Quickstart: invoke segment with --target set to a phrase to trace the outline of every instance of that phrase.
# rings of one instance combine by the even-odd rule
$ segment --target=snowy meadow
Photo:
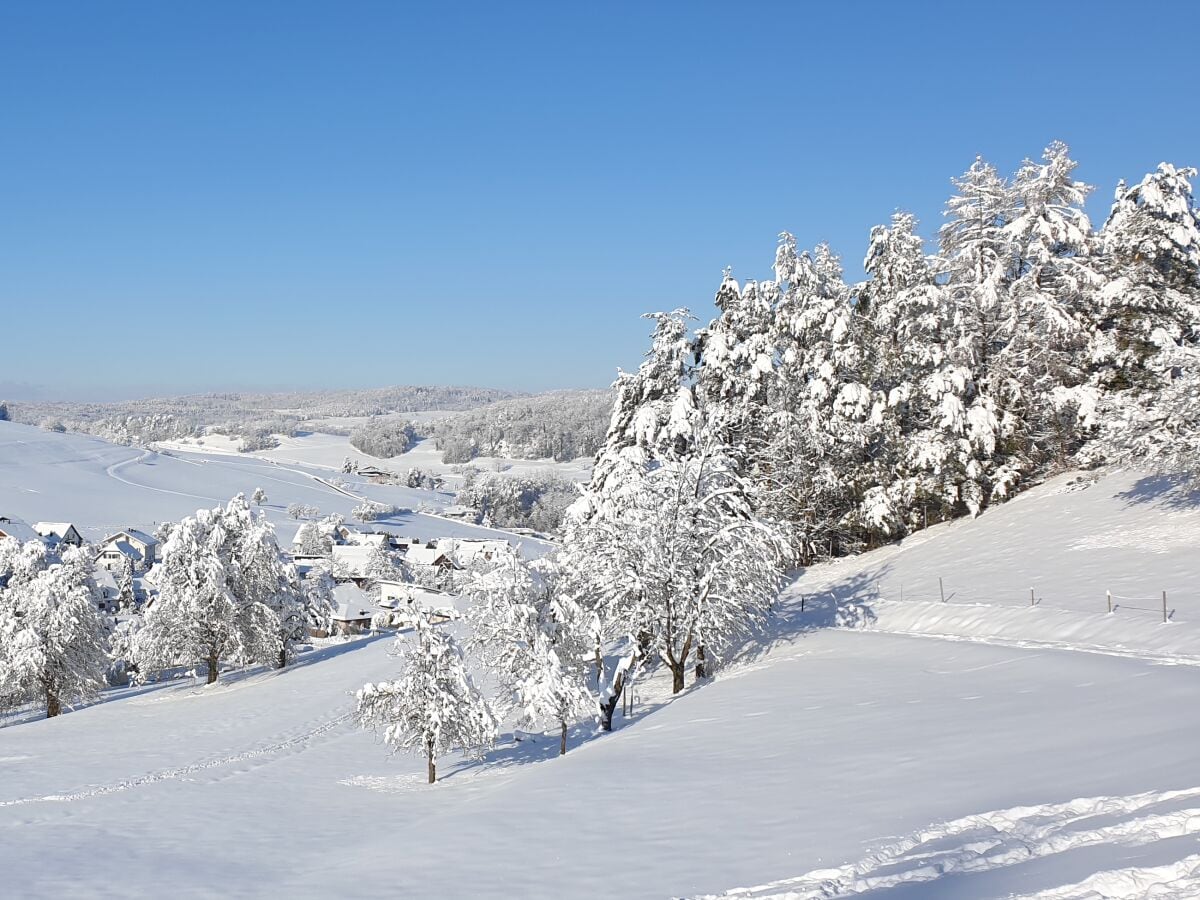
[[[471,389],[389,389],[372,396],[307,398],[307,419],[276,398],[213,402],[51,412],[0,405],[0,822],[3,893],[15,896],[208,896],[1126,898],[1200,897],[1200,727],[1190,714],[1200,683],[1200,232],[1190,169],[1167,164],[1116,189],[1109,217],[1095,228],[1066,145],[1055,143],[1007,177],[979,158],[957,180],[931,254],[913,216],[901,212],[869,232],[862,282],[847,282],[835,251],[781,235],[769,279],[721,279],[707,325],[684,309],[648,314],[652,335],[642,364],[605,391],[519,397]]]

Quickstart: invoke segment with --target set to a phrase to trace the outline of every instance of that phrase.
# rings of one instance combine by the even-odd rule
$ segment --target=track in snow
[[[981,874],[1088,847],[1105,846],[1140,847],[1175,838],[1200,835],[1200,788],[1121,796],[1082,798],[1066,802],[989,811],[934,825],[884,846],[859,861],[834,868],[814,870],[798,877],[710,896],[710,900],[833,900],[931,882],[947,876]],[[1167,898],[1200,896],[1200,856],[1191,856],[1167,866],[1141,867],[1097,872],[1080,882],[1026,895],[1041,900],[1093,900],[1097,897],[1129,898],[1150,896]],[[1153,885],[1161,885],[1164,893],[1148,893]]]
[[[308,744],[314,739],[348,722],[352,716],[349,712],[322,723],[309,731],[272,744],[243,751],[229,756],[162,770],[87,789],[33,797],[0,800],[0,808],[52,802],[71,802],[98,796],[117,793],[146,785],[165,781],[182,779],[201,771],[230,765],[261,757],[274,755],[291,748]]]

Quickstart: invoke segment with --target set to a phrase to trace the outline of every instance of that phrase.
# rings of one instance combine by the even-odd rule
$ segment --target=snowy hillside
[[[176,455],[116,445],[86,435],[49,432],[35,427],[0,421],[0,514],[31,521],[67,521],[75,523],[87,539],[98,539],[115,530],[132,526],[151,530],[159,522],[180,519],[198,509],[222,503],[241,491],[248,496],[260,485],[269,495],[263,510],[277,527],[281,541],[290,541],[298,523],[287,515],[287,507],[294,503],[317,506],[323,513],[340,513],[351,519],[351,510],[365,498],[412,511],[422,504],[436,511],[453,503],[452,495],[433,491],[372,484],[354,475],[338,476],[344,486],[335,485],[328,470],[300,465],[290,465],[238,455],[193,453]],[[506,533],[416,512],[405,512],[382,519],[372,524],[427,540],[442,537],[506,537]],[[525,540],[528,551],[537,552],[538,542]]]
[[[837,622],[878,630],[1001,642],[1058,643],[1108,652],[1177,657],[1200,665],[1200,493],[1189,492],[1174,479],[1118,471],[1090,486],[1091,476],[1065,474],[976,519],[966,519],[934,527],[881,550],[812,567],[789,588],[791,600],[805,599],[808,618],[821,621],[836,614]],[[1163,593],[1170,623],[1163,627]]]
[[[1195,897],[1200,890],[1200,781],[1193,759],[1200,728],[1191,718],[1200,670],[1138,657],[1170,652],[1199,659],[1189,587],[1197,581],[1196,506],[1184,495],[1157,492],[1133,476],[1117,475],[1077,493],[1061,478],[977,519],[935,527],[900,545],[805,572],[777,608],[770,631],[708,685],[668,701],[668,684],[659,676],[637,684],[635,713],[605,737],[584,725],[573,730],[569,755],[558,760],[556,736],[505,740],[480,763],[446,760],[444,782],[427,787],[421,759],[395,756],[349,721],[355,688],[395,673],[386,638],[334,643],[287,670],[231,678],[207,689],[186,682],[114,691],[102,703],[64,716],[0,730],[0,813],[8,891],[15,896],[107,896],[171,889],[174,896],[693,897],[731,891],[741,897],[1009,897],[1144,897]],[[173,495],[112,481],[104,473],[131,452],[49,435],[37,490],[52,472],[76,487],[165,505]],[[1075,642],[1069,623],[1099,617],[1115,649],[1124,627],[1169,638],[1125,647],[1126,657],[1012,646],[1022,639]],[[1176,596],[1177,621],[1163,626],[1141,611],[1098,612],[1104,590],[1135,593],[1149,582]],[[173,480],[191,464],[165,457],[130,481],[206,492],[202,473],[246,477],[260,472],[200,465],[191,482]],[[838,618],[822,589],[835,592],[849,621],[867,619],[871,628],[827,629]],[[877,633],[886,628],[985,638],[971,643]],[[993,614],[1018,620],[995,646],[985,627]],[[941,573],[949,602],[929,603]],[[1031,583],[1042,606],[1020,606]],[[1074,617],[1045,621],[1053,605]],[[888,599],[904,578],[905,601]]]
[[[202,439],[185,439],[157,442],[156,447],[173,451],[265,459],[287,465],[297,465],[340,472],[345,460],[349,459],[359,466],[378,466],[391,471],[404,472],[414,467],[428,473],[446,478],[448,486],[455,486],[459,480],[454,473],[459,466],[442,463],[442,454],[428,438],[418,441],[411,450],[397,457],[381,460],[362,453],[351,445],[347,436],[312,431],[291,436],[278,436],[279,447],[242,454],[238,449],[240,441],[219,435],[209,435]],[[538,472],[553,473],[572,480],[585,481],[590,475],[590,459],[585,458],[569,462],[556,462],[552,460],[528,460],[481,456],[472,460],[470,464],[483,471],[501,470],[515,474]]]

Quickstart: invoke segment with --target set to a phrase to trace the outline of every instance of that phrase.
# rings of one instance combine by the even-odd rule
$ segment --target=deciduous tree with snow
[[[478,575],[462,592],[473,601],[468,616],[472,629],[471,647],[507,692],[500,709],[501,714],[517,713],[519,727],[536,728],[554,725],[560,730],[560,754],[566,754],[568,725],[595,711],[596,698],[588,686],[587,656],[592,649],[587,617],[579,604],[562,589],[563,578],[552,559],[529,563],[516,550],[508,549],[487,572]]]
[[[468,674],[460,647],[449,633],[432,624],[423,613],[418,613],[410,641],[401,640],[403,669],[394,681],[365,684],[357,693],[357,719],[363,727],[374,728],[393,749],[411,751],[423,756],[427,762],[428,783],[436,782],[436,760],[450,750],[458,749],[470,754],[480,753],[495,741],[497,722],[489,705]]]
[[[142,679],[151,672],[180,665],[206,664],[208,684],[216,681],[222,661],[237,666],[253,663],[277,664],[286,650],[281,620],[276,608],[281,590],[282,564],[267,522],[252,514],[241,496],[226,507],[202,510],[178,523],[163,549],[159,572],[159,597],[146,613],[144,626],[134,639],[134,655]]]
[[[40,568],[21,567],[19,576],[10,580],[7,588],[0,589],[0,703],[10,707],[34,700],[43,702],[47,717],[59,716],[64,706],[91,699],[103,685],[109,661],[108,648],[112,622],[98,611],[99,593],[91,576],[90,560],[82,549],[70,548],[63,553],[62,561]],[[17,554],[24,564],[42,555],[31,548]]]

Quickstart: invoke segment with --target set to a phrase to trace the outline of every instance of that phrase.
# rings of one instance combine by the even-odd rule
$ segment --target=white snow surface
[[[285,514],[289,503],[317,506],[323,514],[341,513],[354,525],[351,510],[365,498],[413,511],[423,503],[436,511],[454,502],[449,493],[372,484],[357,476],[332,473],[326,469],[280,463],[239,454],[164,452],[119,446],[87,435],[56,433],[8,422],[0,422],[0,514],[30,520],[73,522],[87,540],[97,540],[114,531],[132,526],[150,532],[162,520],[176,521],[200,508],[223,504],[240,491],[249,497],[257,486],[264,487],[269,501],[261,508],[276,526],[281,545],[289,545],[299,523]],[[424,513],[404,512],[361,526],[368,530],[387,530],[428,540],[444,537],[505,539],[520,544],[530,556],[545,553],[545,543]],[[335,479],[345,482],[346,488],[336,486]]]
[[[396,675],[390,637],[330,640],[286,670],[229,674],[211,688],[184,681],[107,692],[102,702],[59,717],[0,728],[0,852],[6,896],[107,897],[169,893],[175,897],[780,897],[995,898],[1194,897],[1200,895],[1200,720],[1193,714],[1200,678],[1200,656],[1192,625],[1200,554],[1178,535],[1198,507],[1168,485],[1118,473],[1086,491],[1069,491],[1064,477],[974,520],[934,527],[899,545],[804,572],[777,606],[769,635],[748,645],[713,681],[669,701],[659,676],[639,681],[634,715],[600,737],[590,723],[572,729],[568,756],[557,759],[557,735],[506,737],[481,763],[450,756],[439,764],[440,784],[426,786],[423,759],[395,755],[350,721],[355,689]],[[27,518],[145,525],[254,486],[265,473],[271,507],[307,501],[341,512],[338,501],[301,469],[152,456],[83,438],[0,425],[0,509]],[[1104,590],[1131,597],[1168,590],[1175,621],[1131,609],[1104,612]],[[1169,542],[1151,538],[1155,521],[1171,521]],[[1120,545],[1097,535],[1136,535]],[[936,599],[940,574],[950,602]],[[1044,602],[1029,608],[1029,585]],[[132,485],[106,475],[111,465]]]
[[[417,441],[410,450],[396,457],[381,459],[364,454],[351,445],[348,436],[312,431],[290,436],[278,435],[279,446],[268,450],[258,450],[245,454],[239,453],[240,439],[210,433],[203,438],[159,442],[155,446],[168,450],[193,453],[197,452],[264,459],[286,465],[298,465],[340,472],[346,457],[363,467],[371,466],[402,474],[415,467],[429,474],[444,476],[452,487],[461,479],[454,473],[458,465],[442,463],[442,453],[429,438]],[[485,472],[500,470],[514,474],[551,473],[570,480],[587,481],[591,472],[591,458],[562,462],[550,459],[532,460],[480,456],[472,460],[468,465]],[[328,420],[347,427],[357,420]]]

